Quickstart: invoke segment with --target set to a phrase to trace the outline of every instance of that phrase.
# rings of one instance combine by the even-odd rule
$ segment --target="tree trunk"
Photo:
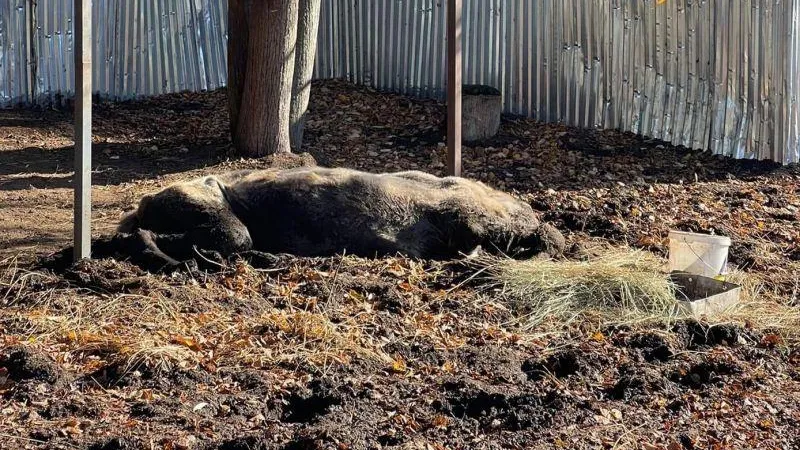
[[[310,93],[317,42],[321,4],[321,0],[299,0],[297,43],[296,47],[293,92],[290,114],[290,132],[291,146],[294,151],[299,151],[302,146],[303,137]]]
[[[227,88],[229,108],[229,115],[231,134],[235,138],[241,104],[241,98],[247,64],[247,53],[249,36],[247,19],[249,15],[249,0],[229,0],[228,30],[229,36],[227,45],[228,51],[228,84]]]
[[[273,153],[291,151],[289,131],[295,48],[297,32],[298,0],[229,0],[229,25],[228,56],[229,78],[228,82],[231,128],[234,144],[239,151],[249,156],[261,156]]]

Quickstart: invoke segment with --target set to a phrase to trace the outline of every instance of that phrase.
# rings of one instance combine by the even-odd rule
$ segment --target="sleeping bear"
[[[172,185],[160,191],[143,197],[136,208],[122,218],[115,241],[117,247],[124,247],[130,259],[149,268],[174,267],[201,254],[217,259],[250,252],[288,253],[300,256],[327,256],[342,253],[366,257],[400,254],[423,259],[451,259],[479,247],[488,252],[524,256],[545,252],[552,254],[563,251],[564,238],[555,228],[541,223],[529,204],[478,182],[456,177],[440,177],[417,171],[377,174],[348,169],[311,166],[286,169],[245,170],[206,176]]]

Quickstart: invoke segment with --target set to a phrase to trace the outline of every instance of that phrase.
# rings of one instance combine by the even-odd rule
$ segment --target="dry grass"
[[[91,261],[68,277],[29,271],[8,263],[0,272],[0,331],[5,335],[0,347],[22,344],[40,349],[74,373],[88,373],[113,365],[126,372],[144,368],[154,372],[201,366],[208,369],[269,368],[312,366],[325,371],[330,365],[347,364],[355,359],[396,372],[404,372],[406,362],[383,348],[395,342],[420,342],[440,348],[455,348],[465,344],[468,335],[496,339],[521,340],[499,326],[500,320],[483,316],[483,304],[465,302],[462,311],[439,312],[437,304],[448,296],[444,291],[428,292],[427,285],[442,276],[442,265],[429,266],[398,257],[378,261],[344,256],[329,260],[324,270],[316,260],[290,259],[274,270],[260,271],[244,263],[222,268],[221,273],[173,277],[144,274],[133,267],[108,260]],[[384,299],[362,289],[359,283],[369,281],[395,287],[395,294],[405,299],[402,321],[386,320],[387,314],[376,307]]]
[[[478,277],[484,281],[486,287],[510,306],[520,318],[520,325],[525,329],[532,329],[547,324],[554,324],[559,327],[580,320],[599,320],[606,324],[630,324],[654,321],[670,321],[680,316],[675,299],[675,288],[663,271],[663,261],[648,252],[618,248],[581,261],[558,261],[542,259],[516,260],[501,257],[481,256],[475,261],[481,268]]]
[[[243,263],[223,268],[223,272],[190,278],[147,275],[127,265],[105,260],[92,261],[67,278],[10,267],[0,271],[0,298],[7,298],[0,308],[0,330],[6,332],[4,346],[23,344],[49,354],[71,372],[87,374],[112,364],[127,371],[147,367],[151,372],[201,366],[210,369],[315,367],[320,370],[357,359],[362,363],[396,373],[414,373],[416,361],[406,360],[396,348],[414,344],[436,348],[457,349],[471,342],[540,346],[534,335],[507,324],[510,315],[506,308],[467,289],[449,292],[431,287],[450,275],[445,264],[425,264],[401,258],[378,260],[344,257],[320,261],[288,258],[278,269],[263,272]],[[386,308],[402,308],[402,312],[388,312]]]
[[[727,281],[740,285],[742,289],[739,304],[713,318],[715,323],[733,323],[742,324],[756,329],[770,331],[778,334],[788,343],[800,343],[800,308],[794,302],[795,297],[787,298],[767,288],[768,284],[761,276],[740,271],[734,271],[729,274]]]
[[[675,300],[677,287],[670,281],[665,271],[666,261],[648,252],[626,248],[590,249],[594,255],[579,261],[560,261],[537,259],[522,261],[499,257],[481,256],[475,261],[478,271],[476,278],[482,280],[486,292],[508,305],[518,317],[518,326],[525,330],[553,331],[575,322],[589,322],[605,325],[639,325],[670,322],[689,317],[678,306]],[[738,305],[714,315],[697,318],[710,326],[731,323],[776,333],[789,343],[800,342],[800,309],[793,304],[793,300],[767,289],[770,284],[757,275],[733,270],[727,280],[743,287]]]
[[[520,261],[482,256],[476,262],[484,288],[478,294],[467,288],[433,292],[430,287],[442,274],[440,265],[430,268],[405,259],[371,260],[343,257],[323,271],[312,261],[297,259],[277,271],[259,271],[243,263],[224,268],[223,273],[187,279],[148,275],[114,262],[97,261],[80,273],[85,282],[68,281],[59,276],[25,270],[8,261],[0,272],[0,330],[3,334],[3,346],[22,344],[38,347],[75,372],[85,374],[112,364],[128,370],[144,366],[154,371],[188,367],[224,368],[312,365],[323,369],[332,364],[346,364],[356,357],[402,372],[407,362],[384,350],[389,343],[415,343],[453,350],[469,342],[542,346],[541,333],[558,332],[579,324],[627,324],[664,323],[681,317],[674,300],[674,289],[663,271],[664,261],[646,252],[616,249],[582,261],[562,262],[543,260]],[[734,273],[734,280],[746,287],[740,306],[708,322],[737,322],[774,330],[789,340],[800,340],[800,311],[767,294],[757,278]],[[382,300],[357,286],[370,280],[391,284],[404,299],[402,315],[384,314],[376,307]]]
[[[271,278],[244,264],[229,268],[215,280],[192,280],[177,282],[166,277],[139,274],[124,278],[124,285],[137,286],[128,293],[107,293],[102,289],[77,288],[49,274],[25,271],[10,265],[0,274],[0,295],[4,305],[1,327],[12,328],[6,336],[5,345],[23,344],[40,346],[52,354],[62,354],[64,362],[82,366],[78,371],[87,372],[111,364],[118,365],[127,371],[142,366],[157,371],[200,365],[208,367],[270,366],[283,363],[300,364],[305,362],[319,366],[346,361],[355,356],[387,360],[361,332],[362,325],[351,319],[332,323],[328,311],[321,309],[315,300],[293,294],[289,303],[278,306],[269,299],[286,293],[286,287],[298,284]]]

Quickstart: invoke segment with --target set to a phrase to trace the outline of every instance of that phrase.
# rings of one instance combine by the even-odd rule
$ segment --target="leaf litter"
[[[41,241],[38,235],[69,236],[55,224],[69,221],[68,192],[57,178],[71,163],[58,149],[69,145],[69,116],[58,112],[6,111],[4,115],[36,118],[41,126],[9,129],[0,142],[5,226],[0,315],[0,434],[5,448],[618,448],[677,449],[708,448],[795,448],[798,444],[797,272],[800,268],[797,169],[757,161],[735,161],[619,132],[577,129],[508,116],[497,138],[464,146],[464,174],[520,196],[568,236],[568,260],[579,261],[596,248],[629,248],[663,262],[668,229],[726,234],[732,238],[731,259],[748,301],[729,317],[668,321],[612,321],[591,313],[572,321],[554,320],[523,326],[514,303],[471,278],[474,268],[398,257],[383,259],[282,257],[265,271],[235,261],[214,274],[148,275],[120,261],[85,262],[63,275],[27,270],[31,252],[17,243],[34,242],[38,254],[66,245],[64,240]],[[110,230],[119,213],[144,192],[201,171],[309,164],[311,154],[320,163],[375,171],[417,169],[444,174],[444,108],[439,102],[386,94],[334,80],[315,83],[304,156],[245,160],[230,157],[224,91],[177,94],[125,103],[100,103],[96,111],[97,229]],[[34,147],[30,155],[14,151]]]

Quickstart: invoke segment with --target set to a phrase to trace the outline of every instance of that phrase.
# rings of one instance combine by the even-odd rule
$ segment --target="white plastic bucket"
[[[731,244],[730,237],[674,231],[669,232],[669,267],[671,271],[681,271],[717,279],[723,278],[727,273],[728,250]]]

